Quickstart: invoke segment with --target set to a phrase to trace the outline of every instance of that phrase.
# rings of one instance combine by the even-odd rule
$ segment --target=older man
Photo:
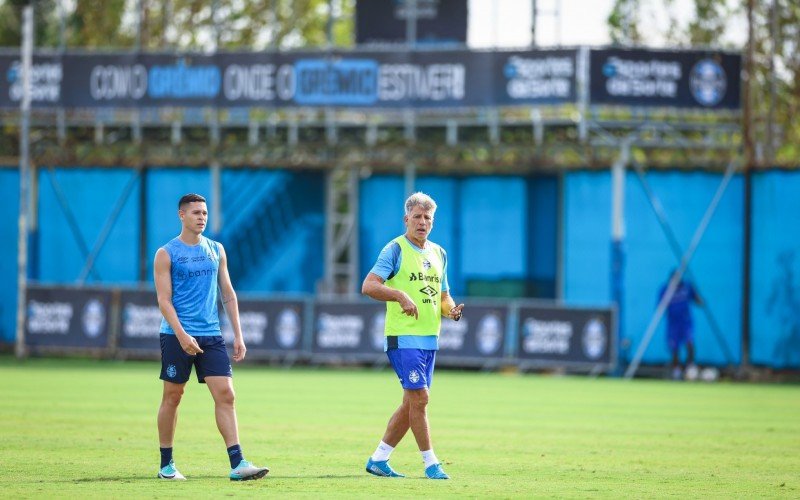
[[[401,404],[391,417],[381,442],[366,464],[366,472],[383,477],[404,477],[388,464],[389,456],[408,430],[412,431],[422,456],[426,476],[431,479],[449,479],[433,450],[427,414],[427,407],[433,375],[442,315],[458,322],[461,317],[464,304],[456,305],[449,292],[447,277],[447,254],[440,246],[427,239],[433,226],[436,203],[426,194],[418,192],[410,196],[405,203],[404,223],[407,230],[384,247],[376,263],[363,282],[362,293],[374,299],[386,302],[385,341],[384,348],[404,390]]]

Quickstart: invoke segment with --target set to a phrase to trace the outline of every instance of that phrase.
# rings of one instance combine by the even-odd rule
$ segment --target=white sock
[[[381,441],[376,450],[371,457],[372,460],[377,462],[380,461],[384,461],[388,460],[394,448],[382,441]]]
[[[440,463],[435,454],[433,449],[426,451],[421,451],[422,458],[424,462],[426,468],[432,465]]]

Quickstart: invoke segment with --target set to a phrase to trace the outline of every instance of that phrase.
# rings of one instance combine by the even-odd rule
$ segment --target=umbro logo
[[[431,286],[427,286],[419,290],[421,292],[426,295],[433,297],[437,294],[437,290]]]

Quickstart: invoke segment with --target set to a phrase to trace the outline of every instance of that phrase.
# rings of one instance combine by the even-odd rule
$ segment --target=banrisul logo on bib
[[[703,59],[696,63],[690,72],[689,79],[689,84],[691,92],[696,101],[704,106],[714,106],[721,102],[725,95],[727,86],[727,80],[725,72],[719,63],[711,59]]]

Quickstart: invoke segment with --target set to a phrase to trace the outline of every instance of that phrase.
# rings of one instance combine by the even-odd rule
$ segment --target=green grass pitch
[[[800,387],[792,385],[713,384],[465,372],[439,370],[435,376],[429,412],[435,449],[452,481],[424,480],[422,462],[410,432],[393,454],[392,465],[409,476],[404,479],[375,478],[364,471],[364,463],[381,438],[387,419],[401,399],[401,389],[391,371],[364,369],[286,369],[249,366],[234,367],[240,433],[246,458],[272,468],[265,480],[231,483],[225,447],[215,427],[212,402],[206,387],[190,381],[180,410],[174,457],[187,482],[157,481],[158,448],[155,420],[161,389],[157,363],[35,359],[21,363],[7,356],[0,359],[0,494],[4,498],[38,497],[105,498],[198,498],[259,495],[313,497],[422,497],[715,498],[754,497],[797,498],[800,494]]]

